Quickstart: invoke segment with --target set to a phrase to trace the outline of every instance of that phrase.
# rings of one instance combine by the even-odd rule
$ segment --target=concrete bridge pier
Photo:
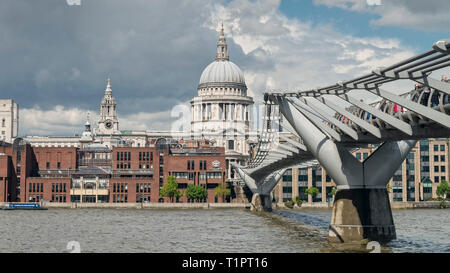
[[[342,243],[360,241],[367,239],[371,241],[387,242],[396,239],[396,232],[391,210],[389,198],[386,189],[341,189],[336,192],[328,238],[330,243]]]
[[[396,233],[386,186],[392,176],[416,144],[416,140],[391,141],[385,142],[363,162],[355,158],[348,148],[331,139],[318,128],[305,116],[294,108],[291,102],[285,98],[277,97],[278,103],[283,115],[302,139],[307,148],[321,164],[337,185],[337,192],[335,198],[329,233],[329,241],[342,243],[371,240],[386,242],[396,238]]]
[[[256,194],[253,194],[251,204],[252,204],[251,211],[257,211],[259,212],[264,211],[271,212],[272,210],[272,196],[271,194],[267,195],[263,195],[258,193],[254,193]]]

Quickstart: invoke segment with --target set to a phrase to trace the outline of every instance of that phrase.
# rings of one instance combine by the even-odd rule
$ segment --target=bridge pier
[[[335,200],[333,206],[332,216],[330,225],[328,238],[330,243],[339,243],[361,241],[368,239],[372,241],[387,242],[396,239],[396,232],[394,223],[388,194],[386,189],[341,189],[336,192]]]
[[[252,206],[251,211],[272,211],[272,191],[287,169],[287,168],[282,169],[278,171],[267,176],[257,176],[259,175],[252,176],[235,163],[231,163],[233,167],[244,182],[253,193],[251,202]]]
[[[258,193],[254,193],[252,197],[252,203],[251,201],[252,206],[250,210],[259,212],[264,211],[271,212],[272,210],[272,197],[269,193],[269,195],[263,195]]]

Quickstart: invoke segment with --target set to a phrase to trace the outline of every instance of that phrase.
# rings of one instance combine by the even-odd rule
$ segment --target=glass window
[[[434,151],[438,151],[438,145],[434,145],[433,149],[434,147]]]
[[[234,140],[228,140],[228,149],[230,150],[234,150]]]
[[[439,156],[437,155],[434,156],[434,161],[437,162],[439,162]]]
[[[441,172],[445,172],[445,166],[441,166]]]
[[[439,166],[434,166],[434,170],[435,172],[439,172]]]
[[[440,151],[445,151],[445,146],[444,145],[440,145]]]

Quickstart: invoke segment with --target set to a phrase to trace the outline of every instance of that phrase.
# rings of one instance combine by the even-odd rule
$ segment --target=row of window
[[[195,161],[193,160],[188,160],[187,163],[187,170],[195,170]],[[199,169],[202,170],[207,170],[207,161],[205,160],[201,161],[200,159],[199,164]]]
[[[445,145],[434,145],[433,148],[434,151],[439,151],[437,150],[444,151],[445,151]]]
[[[445,172],[446,170],[445,166],[440,166],[440,172]],[[439,166],[434,166],[434,172],[439,172]]]
[[[44,190],[43,183],[30,183],[28,187],[29,187],[29,192],[44,192]]]
[[[51,202],[56,202],[65,203],[66,201],[66,197],[67,199],[66,195],[56,194],[52,194],[52,197]]]
[[[153,152],[139,152],[139,161],[153,161]]]
[[[113,194],[113,203],[127,203],[128,201],[127,195],[125,194]]]
[[[442,180],[440,181],[445,180],[446,180],[446,177],[444,176],[438,177],[440,176],[435,176],[434,178],[434,182],[437,183],[441,182],[439,181]],[[440,180],[439,179],[440,177]]]
[[[50,162],[46,162],[46,169],[50,169]],[[61,162],[57,162],[57,169],[60,169],[61,167]]]
[[[123,193],[123,192],[127,193],[128,191],[128,183],[113,183],[113,193],[119,192]]]
[[[308,182],[308,174],[299,174],[298,177],[298,181],[301,182]],[[292,175],[288,175],[284,174],[282,178],[283,182],[292,182]],[[313,183],[322,181],[322,175],[312,175],[313,179],[312,181]],[[326,175],[326,182],[331,182],[331,177],[328,175]]]
[[[117,159],[117,161],[127,161],[131,160],[131,152],[118,152],[116,153]]]
[[[200,173],[200,180],[213,179],[218,179],[222,178],[222,173],[220,172],[210,172],[206,173]],[[194,173],[182,172],[173,172],[172,175],[173,176],[178,179],[186,179],[193,180],[194,178]]]
[[[143,163],[145,164],[139,163],[139,169],[153,169],[153,164]]]
[[[123,163],[125,162],[119,162],[121,163],[117,163],[117,169],[131,169],[131,164],[130,162],[126,163],[128,162]]]
[[[139,193],[145,193],[150,192],[151,188],[151,184],[147,183],[143,183],[143,184],[138,183],[137,185],[136,183],[136,192]]]
[[[52,183],[52,192],[67,192],[66,183]]]
[[[434,157],[434,161],[437,162],[443,162],[447,161],[445,159],[445,155],[439,155],[441,156],[435,155]]]
[[[141,203],[150,202],[151,199],[150,194],[137,194],[136,197],[136,201],[137,203]]]

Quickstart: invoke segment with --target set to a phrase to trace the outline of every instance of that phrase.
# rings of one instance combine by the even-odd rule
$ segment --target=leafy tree
[[[215,189],[215,197],[222,197],[222,200],[226,200],[224,199],[231,194],[231,189],[227,188],[227,184],[226,182],[222,182],[218,184],[218,185]]]
[[[450,187],[447,181],[443,180],[442,180],[440,184],[438,186],[436,190],[436,193],[439,197],[440,203],[440,207],[442,208],[446,208],[447,206],[446,199],[447,195],[450,191]]]
[[[163,186],[160,191],[160,196],[165,197],[169,197],[171,202],[175,201],[174,200],[174,198],[178,198],[182,196],[183,196],[184,192],[179,190],[178,189],[178,183],[176,182],[176,178],[173,176],[168,176],[166,182]]]
[[[447,195],[450,191],[450,187],[447,181],[443,180],[442,180],[440,184],[438,186],[436,190],[436,194],[444,199],[446,199]]]
[[[313,197],[315,197],[318,193],[319,195],[319,189],[315,187],[312,187],[307,189],[306,188],[305,193],[311,195]]]
[[[189,185],[187,188],[186,192],[186,196],[188,199],[197,200],[197,201],[205,199],[207,196],[207,191],[203,186],[197,185]]]

